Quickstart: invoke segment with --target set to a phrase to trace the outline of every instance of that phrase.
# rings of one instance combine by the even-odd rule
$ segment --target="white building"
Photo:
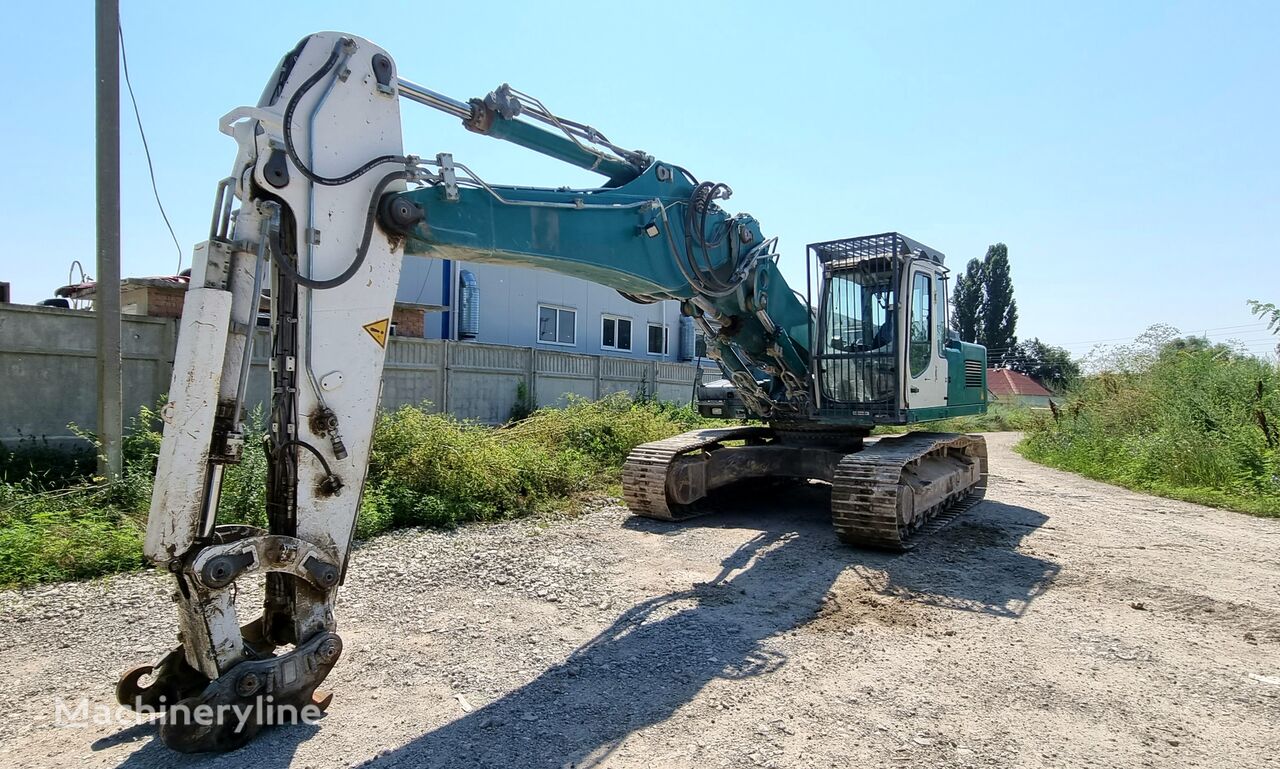
[[[689,360],[693,355],[691,326],[685,329],[683,350],[681,343],[682,320],[678,304],[672,300],[650,304],[634,304],[612,289],[580,279],[533,269],[410,256],[404,259],[396,301],[446,307],[445,311],[427,313],[424,337],[541,348],[588,354],[601,354],[670,361]]]

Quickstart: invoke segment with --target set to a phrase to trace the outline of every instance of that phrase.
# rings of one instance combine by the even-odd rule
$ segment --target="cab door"
[[[905,293],[908,298],[905,328],[904,400],[908,410],[946,406],[946,386],[943,363],[939,352],[942,347],[937,336],[939,332],[939,314],[946,299],[940,295],[940,282],[933,265],[915,264],[909,271]]]

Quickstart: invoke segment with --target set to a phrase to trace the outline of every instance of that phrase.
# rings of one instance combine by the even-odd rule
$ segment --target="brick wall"
[[[174,318],[181,317],[186,291],[186,287],[164,288],[151,286],[146,288],[146,314],[153,317]]]
[[[136,304],[140,315],[163,318],[181,318],[186,291],[186,286],[135,286],[125,288],[121,298],[124,304]],[[425,310],[419,307],[406,307],[398,306],[393,309],[392,322],[396,324],[396,332],[400,337],[425,338]]]
[[[419,308],[397,307],[393,310],[392,321],[396,326],[396,335],[404,337],[424,338],[425,334],[425,311]]]

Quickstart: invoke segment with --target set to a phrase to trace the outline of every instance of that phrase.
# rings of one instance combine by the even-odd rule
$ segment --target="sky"
[[[191,247],[206,237],[216,183],[231,170],[236,144],[216,129],[221,114],[256,101],[281,56],[307,33],[332,28],[369,38],[392,53],[401,76],[464,101],[506,82],[545,101],[553,110],[735,190],[726,208],[753,214],[781,243],[783,272],[802,289],[806,243],[895,230],[943,251],[956,272],[995,241],[1008,244],[1019,314],[1018,331],[1083,355],[1099,342],[1123,342],[1158,322],[1268,354],[1277,341],[1247,309],[1246,299],[1280,302],[1280,140],[1280,2],[882,3],[828,2],[515,3],[351,2],[185,3],[121,0],[121,19],[133,83],[154,162],[157,185],[189,266]],[[10,55],[0,132],[9,182],[1,186],[0,281],[10,281],[15,301],[39,301],[67,282],[73,259],[95,273],[93,3],[47,0],[7,7]],[[594,186],[600,177],[469,132],[451,117],[405,102],[405,151],[427,157],[446,150],[489,181],[543,186]],[[128,95],[122,94],[123,275],[173,274],[180,258],[156,207]]]

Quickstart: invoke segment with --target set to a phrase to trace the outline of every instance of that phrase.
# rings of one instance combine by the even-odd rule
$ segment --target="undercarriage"
[[[775,427],[751,426],[697,430],[635,448],[623,467],[624,497],[633,514],[673,522],[711,511],[705,502],[714,491],[752,479],[797,478],[824,481],[832,485],[832,525],[839,539],[854,546],[901,551],[911,548],[920,537],[984,497],[987,477],[986,444],[981,436],[919,432],[875,438],[847,430],[822,430],[783,424]]]

